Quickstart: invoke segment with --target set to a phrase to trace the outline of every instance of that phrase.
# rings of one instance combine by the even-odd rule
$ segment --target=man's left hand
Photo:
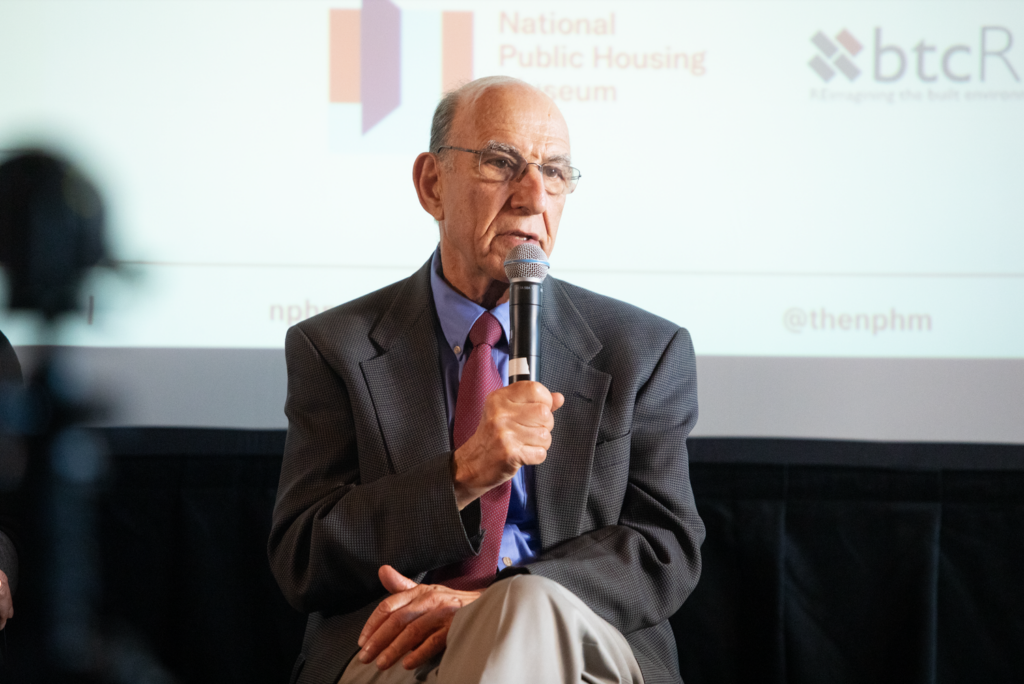
[[[382,601],[368,619],[357,642],[363,648],[356,656],[363,663],[374,661],[380,670],[387,669],[401,658],[404,669],[412,670],[428,662],[445,648],[448,631],[457,610],[480,597],[481,592],[453,590],[442,585],[417,584],[387,564],[379,569],[379,578],[391,595]]]
[[[7,620],[13,617],[14,613],[13,608],[13,603],[7,576],[1,569],[0,571],[0,630],[5,628]]]

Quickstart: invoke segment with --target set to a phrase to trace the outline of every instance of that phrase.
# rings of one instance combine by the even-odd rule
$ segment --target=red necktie
[[[485,312],[475,322],[468,336],[473,347],[463,369],[456,402],[453,437],[455,450],[461,447],[475,432],[483,415],[484,401],[487,395],[504,386],[492,356],[493,346],[501,339],[502,327],[492,314]],[[481,527],[486,530],[480,553],[463,561],[439,569],[434,576],[434,581],[458,590],[476,590],[486,588],[494,579],[511,492],[511,480],[486,492],[480,499],[481,511]]]

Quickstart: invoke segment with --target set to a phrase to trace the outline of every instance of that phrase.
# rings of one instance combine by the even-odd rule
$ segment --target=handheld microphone
[[[540,345],[540,317],[544,280],[550,267],[547,256],[539,246],[531,243],[523,243],[511,249],[504,262],[504,269],[510,283],[510,332],[508,374],[510,383],[528,380],[539,381]]]

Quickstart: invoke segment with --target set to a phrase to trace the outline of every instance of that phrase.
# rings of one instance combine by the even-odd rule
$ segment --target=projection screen
[[[438,240],[437,226],[416,202],[411,163],[427,146],[431,113],[442,92],[479,75],[508,74],[536,85],[557,101],[569,123],[580,186],[567,200],[550,274],[648,309],[691,330],[698,358],[701,417],[695,435],[1024,443],[1024,2],[626,1],[615,2],[441,1],[193,1],[5,0],[0,3],[0,149],[40,144],[69,154],[96,180],[106,198],[117,270],[93,276],[83,295],[83,310],[61,334],[86,381],[102,389],[110,408],[106,424],[273,428],[285,426],[283,337],[289,325],[406,276],[428,259]],[[2,312],[0,326],[30,365],[39,329],[25,314]]]

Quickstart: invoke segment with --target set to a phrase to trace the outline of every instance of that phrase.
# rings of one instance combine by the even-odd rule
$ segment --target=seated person
[[[566,199],[576,184],[566,123],[554,102],[539,90],[513,78],[495,77],[476,80],[445,96],[434,115],[430,149],[416,158],[412,174],[420,204],[439,224],[440,246],[419,270],[403,281],[308,319],[288,330],[288,433],[269,546],[271,567],[289,603],[311,615],[292,681],[326,684],[361,682],[680,682],[674,636],[668,621],[697,583],[704,528],[693,503],[685,441],[697,418],[695,360],[688,332],[645,311],[550,277],[544,282],[540,382],[507,383],[509,315],[504,259],[513,246],[529,240],[551,255]]]

